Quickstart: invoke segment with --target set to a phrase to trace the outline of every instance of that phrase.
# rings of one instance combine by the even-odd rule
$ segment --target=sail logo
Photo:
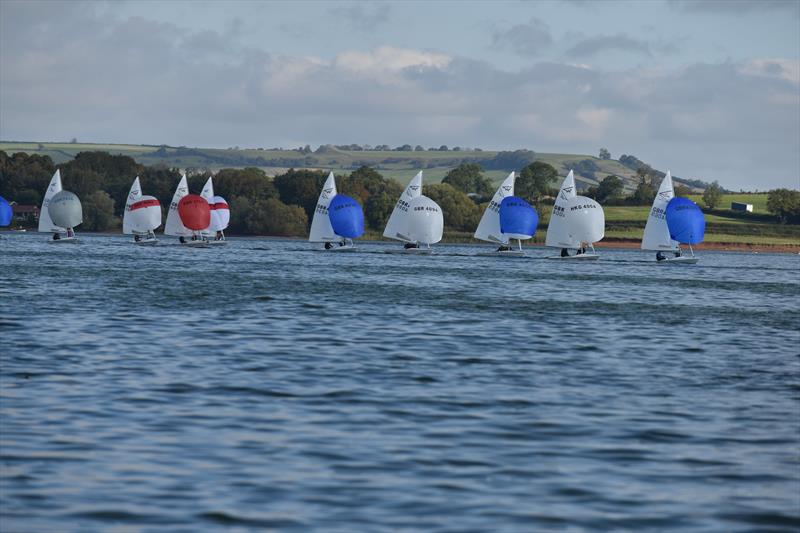
[[[570,186],[571,187],[566,187],[561,190],[561,194],[560,195],[562,199],[567,200],[568,200],[567,194],[571,194],[573,190],[574,187]]]
[[[327,200],[333,188],[328,188],[323,190],[322,197]]]
[[[672,197],[672,192],[670,191],[663,191],[658,194],[659,199],[663,201],[669,201]]]
[[[421,187],[417,185],[410,185],[407,190],[406,193],[408,196],[413,197],[411,193],[414,192],[415,192]]]

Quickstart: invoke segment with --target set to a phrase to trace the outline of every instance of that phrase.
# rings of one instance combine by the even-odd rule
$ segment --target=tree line
[[[0,196],[20,204],[41,205],[42,197],[56,168],[60,168],[64,188],[78,194],[83,204],[85,229],[100,231],[118,229],[132,180],[139,175],[143,193],[158,198],[165,212],[181,175],[179,169],[158,165],[144,166],[128,156],[97,152],[81,152],[71,161],[56,166],[50,157],[20,152],[10,155],[0,150]],[[215,193],[226,198],[231,208],[230,232],[245,235],[305,236],[321,189],[328,172],[306,169],[293,169],[272,178],[258,167],[220,169],[214,176]],[[494,186],[479,163],[463,163],[449,171],[440,184],[426,184],[422,192],[438,203],[445,214],[445,228],[451,231],[471,232],[477,227],[483,212],[494,192]],[[337,190],[356,199],[364,208],[366,228],[378,232],[382,231],[405,185],[386,178],[373,168],[363,166],[347,174],[337,176]],[[515,193],[533,205],[541,212],[556,194],[560,178],[555,168],[540,160],[523,166],[516,181]],[[617,176],[607,176],[597,186],[589,187],[584,193],[605,204],[650,205],[657,191],[657,176],[641,166],[638,184],[632,195],[624,195],[623,181]],[[792,222],[797,216],[800,199],[780,192],[781,201],[776,200],[771,203],[782,220]],[[211,171],[189,173],[188,180],[190,192],[199,193]],[[689,193],[678,186],[675,193],[682,195]]]

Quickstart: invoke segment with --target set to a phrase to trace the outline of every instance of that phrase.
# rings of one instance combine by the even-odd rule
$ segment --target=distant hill
[[[624,163],[613,159],[604,160],[590,155],[545,153],[522,150],[504,152],[473,150],[352,150],[325,144],[314,151],[303,149],[199,148],[146,145],[68,143],[0,142],[0,149],[8,153],[23,152],[50,156],[56,164],[73,159],[77,153],[85,151],[100,151],[130,156],[140,164],[149,165],[161,164],[184,169],[216,169],[230,167],[260,167],[272,176],[281,173],[288,168],[307,168],[330,169],[336,172],[349,172],[363,165],[371,166],[385,176],[404,182],[419,170],[424,170],[427,183],[440,181],[449,170],[464,162],[480,163],[493,181],[498,182],[511,170],[519,170],[533,160],[543,161],[555,167],[562,176],[573,168],[580,189],[594,185],[611,174],[621,177],[627,190],[633,190],[637,185],[636,171],[638,159],[632,156],[625,156]],[[691,187],[702,187],[702,182],[692,182]],[[675,178],[678,183],[688,183],[679,178]]]

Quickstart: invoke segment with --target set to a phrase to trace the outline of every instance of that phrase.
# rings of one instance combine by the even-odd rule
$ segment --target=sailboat
[[[405,243],[403,249],[386,251],[390,253],[432,254],[431,245],[440,241],[443,233],[443,215],[440,207],[431,199],[421,194],[422,190],[422,172],[420,171],[411,181],[397,202],[382,236]],[[425,244],[426,248],[421,248],[419,244]]]
[[[522,257],[521,240],[531,238],[535,231],[538,220],[538,216],[533,208],[521,198],[514,196],[515,173],[511,172],[498,188],[483,215],[474,235],[476,239],[500,245],[496,251],[479,253],[478,255],[487,256],[505,256]],[[518,249],[514,249],[508,245],[511,238],[516,238],[518,242]]]
[[[158,241],[153,231],[160,226],[162,216],[160,203],[154,196],[142,196],[140,182],[137,175],[132,185],[127,198],[123,218],[123,225],[122,230],[123,234],[133,234],[135,243],[141,245],[155,245]]]
[[[52,177],[45,194],[39,216],[38,231],[41,232],[53,233],[53,237],[52,242],[64,243],[77,242],[72,227],[77,226],[82,220],[82,210],[81,210],[78,223],[68,228],[63,227],[55,223],[53,219],[49,208],[54,197],[62,191],[62,185],[60,169],[57,169]],[[67,220],[71,223],[75,220]],[[80,201],[77,206],[80,208]],[[64,238],[60,235],[64,233]]]
[[[211,213],[211,219],[208,227],[202,232],[209,244],[218,245],[223,245],[227,244],[224,233],[224,229],[228,227],[230,216],[229,206],[224,198],[219,196],[215,196],[213,185],[213,177],[210,176],[206,182],[201,192],[200,196],[206,199],[210,207]]]
[[[546,237],[546,246],[550,247],[561,248],[561,255],[548,257],[550,259],[598,260],[599,256],[594,250],[593,243],[603,239],[605,221],[602,207],[595,201],[589,198],[577,195],[574,178],[574,174],[572,169],[562,183],[554,205]],[[570,254],[569,250],[577,250],[577,254]],[[591,252],[586,251],[587,245]]]
[[[669,259],[669,262],[689,264],[696,264],[700,259],[695,257],[691,245],[703,242],[705,227],[705,220],[701,209],[691,199],[680,197],[673,197],[667,204],[665,211],[665,216],[670,238],[678,243],[688,245],[690,255],[685,257],[679,247],[675,253],[675,257]]]
[[[333,172],[330,172],[323,186],[316,205],[309,235],[309,242],[324,243],[325,249],[331,251],[350,251],[354,249],[353,239],[361,236],[364,232],[364,217],[362,207],[352,198],[342,194],[338,194]]]
[[[13,218],[13,210],[7,200],[0,195],[0,227],[4,227],[9,226]]]
[[[661,183],[652,205],[646,224],[641,245],[641,250],[656,251],[656,261],[663,262],[694,263],[697,259],[682,256],[680,252],[679,243],[671,238],[666,218],[666,209],[668,204],[674,197],[674,187],[669,169]],[[667,257],[664,252],[675,254],[675,257]]]
[[[210,208],[206,199],[196,195],[189,195],[188,190],[187,176],[183,174],[174,194],[169,208],[164,230],[164,235],[178,236],[180,244],[189,246],[202,247],[208,246],[208,239],[201,233],[208,228],[210,221]],[[198,205],[197,199],[201,199],[206,208]],[[187,224],[185,218],[190,220],[191,225]],[[184,202],[185,198],[190,198],[190,202]]]

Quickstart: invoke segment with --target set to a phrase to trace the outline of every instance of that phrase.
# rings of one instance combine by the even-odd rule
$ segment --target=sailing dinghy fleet
[[[675,197],[671,174],[669,170],[661,183],[648,216],[641,245],[642,250],[655,251],[657,263],[694,264],[699,261],[691,247],[704,239],[705,221],[701,208],[687,198]],[[560,249],[559,254],[547,259],[590,261],[599,259],[593,245],[604,237],[605,221],[603,209],[594,199],[578,195],[573,173],[571,169],[560,186],[547,230],[545,246]],[[224,232],[230,222],[230,209],[225,199],[214,194],[213,178],[209,177],[200,195],[190,194],[186,175],[182,174],[168,209],[163,234],[178,237],[179,244],[192,247],[206,247],[227,244]],[[474,234],[476,239],[498,245],[496,250],[477,255],[524,257],[521,241],[534,237],[539,219],[536,210],[522,198],[514,195],[516,174],[512,171],[499,186],[485,210]],[[387,253],[414,254],[433,254],[432,245],[442,240],[444,221],[441,206],[422,193],[423,174],[420,170],[412,179],[397,201],[383,233],[384,237],[403,243],[403,248],[387,249]],[[308,242],[323,243],[325,251],[353,251],[354,240],[364,234],[364,213],[360,204],[349,196],[338,193],[334,173],[330,172],[320,191],[311,224]],[[78,242],[73,229],[83,222],[82,206],[76,194],[62,189],[60,170],[56,170],[45,193],[39,217],[38,231],[52,233],[52,242]],[[130,188],[123,216],[122,234],[133,235],[136,245],[155,245],[158,241],[154,231],[161,226],[161,205],[155,197],[142,195],[140,180],[137,176]],[[9,225],[12,216],[10,206],[0,197],[0,225]],[[689,254],[685,256],[680,244],[689,246]]]

